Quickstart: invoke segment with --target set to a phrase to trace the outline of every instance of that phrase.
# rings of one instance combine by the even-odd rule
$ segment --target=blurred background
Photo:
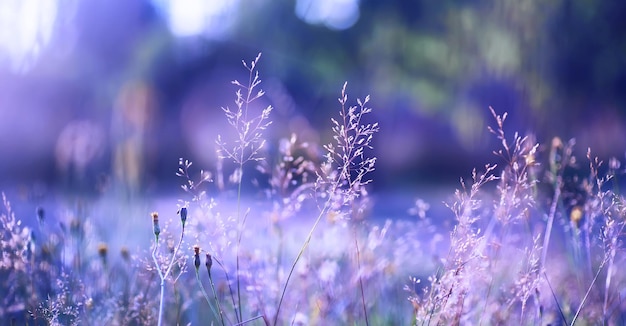
[[[329,142],[330,119],[339,109],[337,98],[346,80],[351,101],[371,94],[372,121],[379,121],[381,130],[373,145],[378,158],[374,192],[401,192],[431,185],[457,185],[459,176],[467,176],[472,168],[499,161],[490,152],[498,146],[486,127],[494,124],[488,108],[492,106],[498,113],[509,112],[507,131],[534,132],[539,142],[549,143],[552,137],[575,138],[582,152],[590,145],[598,156],[623,158],[626,147],[626,1],[550,0],[439,0],[273,0],[1,0],[0,5],[0,190],[21,189],[38,192],[46,189],[74,190],[95,194],[112,183],[124,184],[130,192],[157,192],[177,189],[180,182],[175,176],[180,156],[192,160],[197,168],[215,168],[215,138],[227,125],[220,107],[234,107],[234,79],[248,80],[240,60],[250,61],[262,51],[259,68],[266,96],[262,101],[275,107],[268,135],[271,144],[297,130],[305,141]]]

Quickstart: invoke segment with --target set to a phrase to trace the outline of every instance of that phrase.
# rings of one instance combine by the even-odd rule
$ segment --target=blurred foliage
[[[327,118],[337,107],[336,97],[345,80],[353,97],[372,96],[375,119],[381,122],[381,140],[389,149],[378,154],[389,159],[381,161],[381,169],[396,168],[399,174],[427,165],[425,161],[442,161],[461,156],[484,155],[489,145],[485,126],[489,118],[488,105],[500,112],[509,111],[514,130],[537,132],[540,142],[557,135],[565,138],[578,137],[581,149],[593,145],[601,154],[626,148],[626,91],[626,19],[626,2],[577,0],[426,1],[371,0],[359,2],[359,20],[346,30],[333,30],[322,24],[308,24],[295,14],[296,0],[237,1],[233,27],[222,38],[205,35],[178,37],[168,28],[167,13],[157,4],[168,1],[133,0],[129,1],[59,1],[60,8],[51,44],[30,71],[13,72],[3,66],[0,70],[2,81],[21,81],[0,89],[1,107],[6,112],[19,109],[33,117],[40,111],[27,107],[39,105],[61,117],[101,118],[114,114],[115,101],[127,84],[140,83],[152,88],[156,104],[155,130],[167,131],[169,137],[161,142],[163,149],[159,155],[177,156],[186,152],[189,146],[179,122],[181,109],[198,92],[208,93],[193,101],[205,101],[204,107],[215,108],[229,104],[221,93],[236,76],[226,75],[243,60],[264,52],[263,70],[268,78],[277,80],[296,109],[318,130],[329,130]],[[57,136],[66,121],[49,124],[51,139]],[[476,164],[470,158],[463,171]],[[159,162],[154,169],[168,169]],[[25,138],[24,133],[18,130],[16,137]],[[335,10],[342,10],[337,1]]]
[[[365,1],[361,3],[361,17],[356,25],[346,31],[332,31],[323,27],[307,25],[293,16],[293,3],[289,1],[267,2],[258,7],[242,5],[243,19],[233,40],[275,54],[273,68],[287,80],[296,82],[293,87],[334,94],[342,79],[356,80],[359,88],[370,90],[381,107],[390,110],[396,109],[398,98],[419,114],[452,116],[458,108],[467,108],[480,116],[488,116],[486,106],[491,105],[500,110],[518,111],[526,121],[546,125],[584,99],[588,103],[578,109],[586,112],[592,106],[614,101],[623,106],[624,94],[620,91],[625,82],[626,39],[623,34],[625,5],[618,1],[555,0],[547,1],[531,0],[523,1],[505,0],[501,1]]]

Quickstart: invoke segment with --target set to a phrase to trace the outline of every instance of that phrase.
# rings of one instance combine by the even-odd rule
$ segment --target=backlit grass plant
[[[472,171],[469,179],[463,178],[451,201],[445,198],[449,212],[431,215],[436,202],[415,201],[405,217],[369,216],[377,201],[367,191],[378,158],[372,155],[372,142],[380,127],[372,118],[369,97],[349,104],[346,83],[340,91],[338,116],[330,120],[330,134],[326,146],[304,141],[296,133],[267,147],[266,139],[273,109],[260,87],[259,56],[243,64],[249,79],[244,82],[235,81],[235,107],[221,109],[231,130],[217,138],[218,158],[213,168],[201,169],[195,179],[192,161],[180,158],[178,172],[186,198],[156,214],[147,209],[160,204],[156,201],[134,202],[132,208],[109,198],[71,200],[70,208],[51,209],[37,202],[32,218],[18,219],[4,194],[0,222],[0,322],[18,325],[283,325],[590,325],[620,325],[626,322],[625,283],[624,229],[626,218],[626,200],[619,190],[624,169],[621,162],[613,157],[605,163],[588,151],[585,159],[576,159],[575,141],[564,142],[557,138],[542,146],[534,137],[506,131],[507,115],[490,110],[496,125],[489,129],[498,144],[494,161]],[[110,226],[117,217],[138,239],[122,239]],[[143,212],[139,229],[132,222],[137,211]]]
[[[449,252],[440,262],[440,267],[429,278],[426,286],[421,285],[421,279],[411,278],[406,290],[410,292],[409,300],[414,306],[416,325],[441,324],[521,324],[525,325],[558,324],[621,324],[624,320],[621,285],[615,287],[615,262],[624,263],[622,244],[625,219],[624,198],[619,192],[615,178],[621,173],[619,161],[614,158],[604,174],[600,172],[603,162],[587,153],[589,177],[582,176],[573,154],[573,140],[564,145],[557,137],[548,148],[547,170],[542,170],[539,162],[540,148],[532,139],[515,134],[509,140],[504,131],[505,114],[501,116],[491,110],[497,124],[497,129],[489,129],[501,144],[503,148],[493,152],[503,160],[505,166],[487,165],[481,173],[474,171],[469,185],[462,179],[455,201],[448,205],[456,218],[456,224],[450,235]],[[557,237],[565,242],[556,247],[552,245]],[[489,183],[496,183],[495,190],[489,190]],[[553,230],[556,223],[562,226],[562,230]]]

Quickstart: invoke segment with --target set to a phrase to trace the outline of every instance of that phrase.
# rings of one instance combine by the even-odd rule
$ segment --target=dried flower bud
[[[38,206],[36,210],[37,218],[39,222],[39,223],[43,223],[45,218],[45,212],[43,208],[44,207]]]
[[[98,254],[104,262],[106,259],[106,258],[108,250],[108,246],[104,243],[100,243],[97,248]]]
[[[206,255],[206,260],[205,265],[209,274],[210,277],[210,270],[212,266],[212,258],[210,254],[208,252]]]
[[[199,256],[200,248],[198,245],[194,245],[193,250],[194,248],[194,265],[196,269],[196,271],[198,271],[200,264],[200,258]]]
[[[130,260],[130,253],[128,248],[124,246],[120,249],[120,253],[122,257],[125,262],[129,262]]]
[[[158,241],[158,239],[160,233],[159,220],[158,212],[152,212],[151,215],[153,223],[153,231]]]
[[[187,218],[187,209],[186,207],[182,207],[179,211],[180,217],[181,219],[182,225],[184,228]]]

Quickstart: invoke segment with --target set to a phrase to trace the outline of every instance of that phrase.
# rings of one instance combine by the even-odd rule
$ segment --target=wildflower
[[[200,258],[199,256],[200,248],[198,245],[194,245],[193,249],[194,251],[194,264],[196,271],[198,271],[200,264]]]
[[[153,231],[155,235],[157,242],[160,233],[159,220],[158,212],[152,212],[151,215],[153,223]]]
[[[108,246],[104,243],[100,243],[97,248],[98,254],[100,257],[103,263],[103,265],[106,265],[107,254],[108,250]]]
[[[551,145],[549,156],[549,163],[552,174],[556,175],[556,173],[559,169],[559,164],[561,160],[561,157],[560,157],[558,152],[563,148],[563,144],[562,140],[558,137],[554,137],[552,140]]]
[[[187,219],[187,209],[186,207],[182,207],[179,211],[180,216],[182,225],[184,229],[184,227]]]
[[[130,260],[130,256],[129,249],[125,246],[124,246],[120,249],[120,253],[124,261],[129,262]]]
[[[331,211],[330,210],[326,216],[327,220],[327,221],[333,224],[343,219],[343,216],[340,211],[334,210]]]
[[[580,223],[583,217],[583,211],[581,207],[580,206],[577,206],[573,207],[570,213],[570,221],[577,227],[581,226],[580,225]]]

